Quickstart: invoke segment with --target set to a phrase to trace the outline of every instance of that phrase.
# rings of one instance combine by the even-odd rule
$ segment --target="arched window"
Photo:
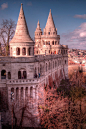
[[[30,98],[33,98],[33,89],[34,88],[30,87]]]
[[[11,74],[12,73],[8,72],[8,79],[11,79]]]
[[[20,71],[18,71],[18,79],[26,79],[27,78],[27,74],[25,70],[26,69],[20,69]]]
[[[50,35],[50,32],[47,33]]]
[[[21,79],[21,71],[18,71],[18,79]]]
[[[26,71],[23,71],[23,79],[24,79],[28,78],[26,76]]]
[[[17,47],[16,50],[16,55],[20,55],[20,48]]]
[[[55,45],[57,45],[57,41],[55,41]]]
[[[65,63],[66,65],[66,61],[65,59]]]
[[[21,87],[21,97],[23,97],[23,87]]]
[[[14,88],[11,88],[11,92],[15,93],[14,92]]]
[[[26,55],[26,48],[23,48],[22,51],[22,55]]]
[[[34,74],[34,78],[37,78],[37,70],[35,66]]]
[[[29,47],[28,52],[29,55],[31,55],[31,47]]]
[[[52,45],[54,45],[54,41],[52,41]]]
[[[1,79],[6,79],[6,70],[2,70],[1,73]]]
[[[28,95],[28,87],[26,87],[25,90],[25,96],[27,99]]]

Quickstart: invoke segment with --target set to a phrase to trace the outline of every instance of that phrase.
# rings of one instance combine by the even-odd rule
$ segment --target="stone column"
[[[21,70],[21,79],[23,76],[23,70]]]
[[[20,56],[22,56],[22,47],[20,47]]]
[[[30,87],[28,85],[28,98],[30,98]]]
[[[35,99],[35,88],[33,88],[33,99]]]
[[[16,86],[14,89],[14,102],[16,102]]]
[[[36,108],[36,112],[38,115],[38,88],[36,86],[35,91],[35,95],[36,101],[35,102]]]
[[[6,79],[8,79],[8,71],[6,71]]]
[[[28,56],[29,55],[28,52],[28,48],[26,46],[26,55]]]
[[[9,111],[11,108],[11,89],[12,88],[8,87],[8,103]]]
[[[18,98],[19,96],[18,101],[20,107],[20,93],[21,87],[19,87],[19,93]]]
[[[35,88],[33,86],[33,104],[32,105],[35,110],[36,108],[36,98],[34,97],[36,97],[35,93],[36,95]]]
[[[23,95],[24,107],[25,105],[25,87],[23,87]]]
[[[36,67],[36,73],[38,76],[38,67]]]

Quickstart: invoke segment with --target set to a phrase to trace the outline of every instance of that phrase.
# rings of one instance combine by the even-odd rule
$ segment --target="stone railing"
[[[41,83],[44,79],[44,75],[43,77],[30,79],[12,79],[6,80],[6,83],[9,84],[22,84],[35,83],[40,83],[41,80]]]
[[[54,54],[48,55],[42,54],[44,55],[35,55],[32,57],[9,57],[11,56],[7,57],[0,56],[0,63],[4,63],[2,64],[5,65],[5,63],[10,62],[11,63],[15,63],[15,62],[19,63],[22,62],[26,62],[26,63],[38,61],[50,59],[57,58],[65,55],[67,54],[61,55],[63,54]]]

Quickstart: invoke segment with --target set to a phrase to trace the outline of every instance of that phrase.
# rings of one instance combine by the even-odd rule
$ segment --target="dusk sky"
[[[37,23],[39,19],[41,29],[45,28],[45,27],[49,13],[50,9],[51,9],[52,14],[55,25],[55,26],[57,29],[57,34],[60,35],[60,44],[68,45],[69,48],[85,49],[86,51],[86,0],[14,0],[0,0],[0,25],[2,21],[2,19],[11,19],[15,21],[16,24],[17,22],[20,10],[21,4],[22,3],[23,3],[23,7],[26,20],[28,27],[29,32],[31,37],[34,39],[34,33],[37,26]]]

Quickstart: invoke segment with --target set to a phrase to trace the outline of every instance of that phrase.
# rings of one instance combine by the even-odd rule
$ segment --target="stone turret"
[[[42,31],[41,30],[39,21],[38,20],[37,27],[35,33],[35,52],[37,52],[38,55],[39,53],[39,52],[41,45],[41,39]],[[36,54],[37,53],[35,53],[35,54]]]
[[[57,28],[56,30],[55,26],[51,12],[51,8],[49,14],[47,21],[44,31],[44,35],[49,35],[47,36],[52,35],[57,35]]]
[[[26,21],[24,14],[23,8],[21,3],[21,6],[18,20],[16,28],[15,34],[13,38],[10,42],[10,56],[33,56],[34,54],[34,42],[31,38],[29,34],[29,33]]]
[[[35,38],[36,40],[41,38],[42,32],[41,30],[39,21],[38,20],[37,27],[35,33]]]

